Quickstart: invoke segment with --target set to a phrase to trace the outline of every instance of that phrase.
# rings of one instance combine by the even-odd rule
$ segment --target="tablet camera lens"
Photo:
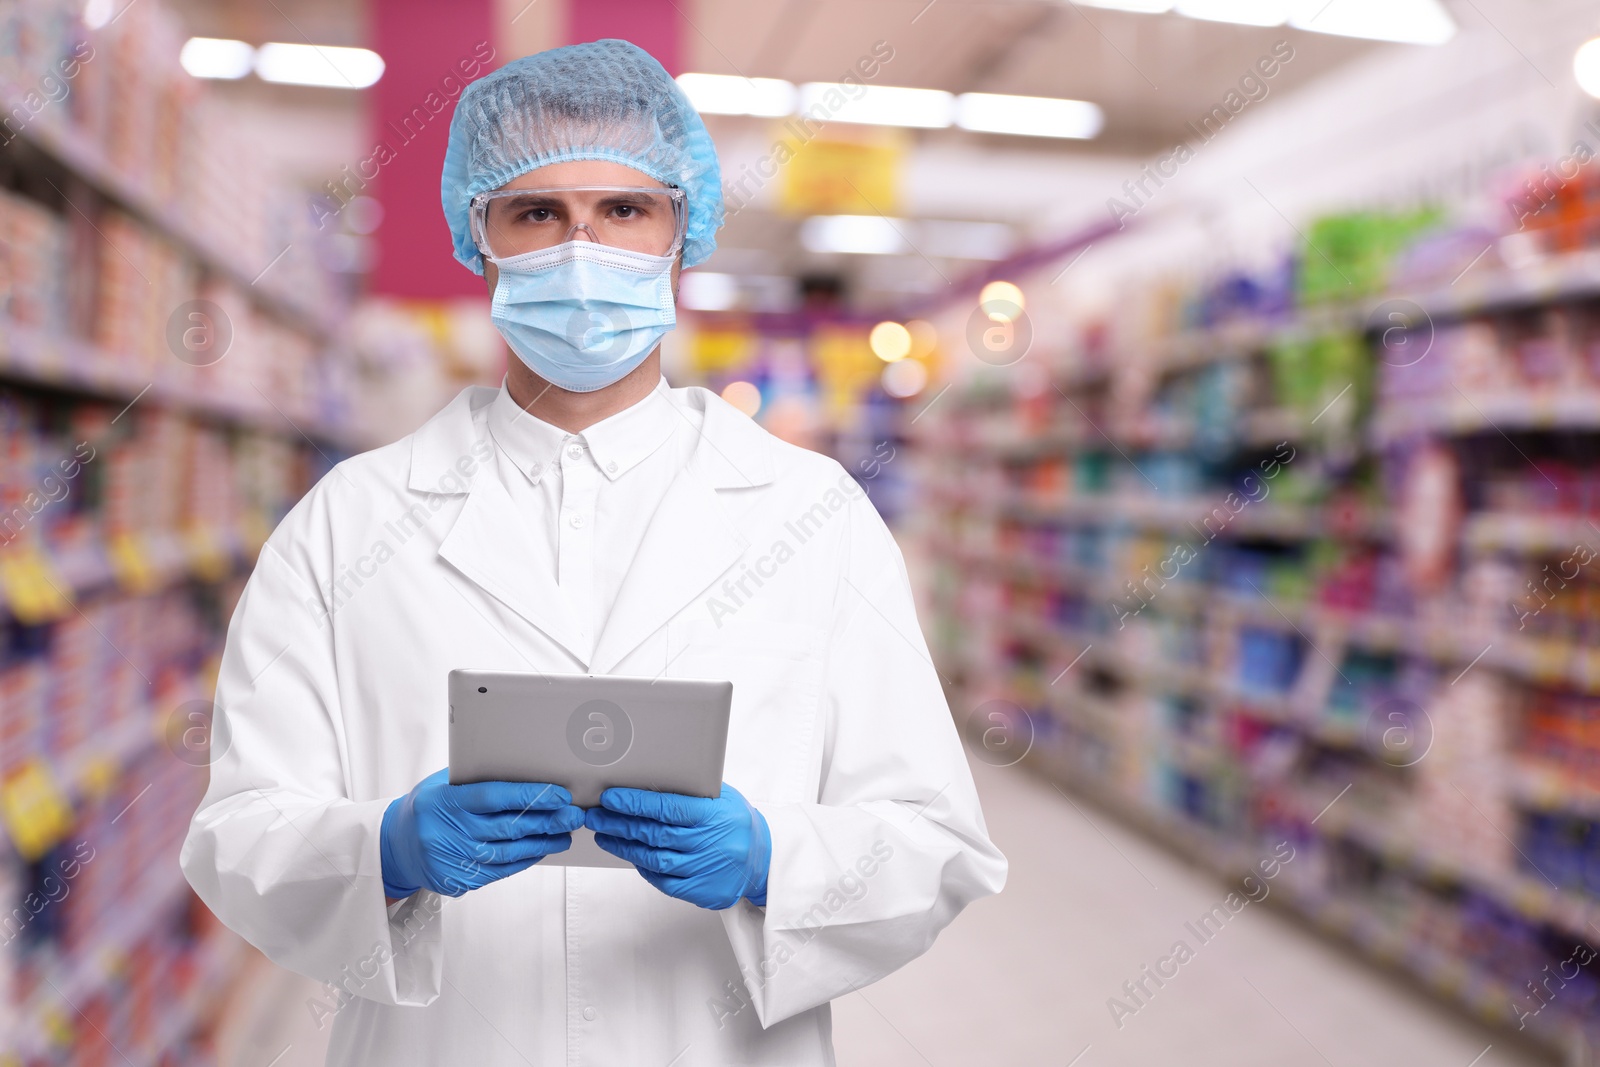
[[[478,687],[478,692],[483,693],[487,693],[487,687]]]

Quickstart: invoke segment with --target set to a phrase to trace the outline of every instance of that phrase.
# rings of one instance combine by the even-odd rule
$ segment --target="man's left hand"
[[[735,789],[724,782],[720,798],[712,799],[615,786],[602,791],[599,807],[586,809],[585,821],[601,848],[633,864],[648,882],[666,894],[715,911],[729,907],[745,896],[760,906],[765,906],[772,842],[765,818]]]

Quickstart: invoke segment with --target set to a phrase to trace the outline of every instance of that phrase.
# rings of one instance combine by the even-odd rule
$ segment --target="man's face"
[[[668,188],[662,183],[635,169],[616,162],[599,160],[579,160],[552,164],[526,172],[499,188],[508,190],[574,186],[630,186],[654,188]],[[491,298],[497,285],[498,271],[494,263],[484,260],[484,276]],[[671,274],[675,298],[682,265],[681,249]],[[582,218],[580,214],[573,222],[589,222],[593,227],[599,220]]]

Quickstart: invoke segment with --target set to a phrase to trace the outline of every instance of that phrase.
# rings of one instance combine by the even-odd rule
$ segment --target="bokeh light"
[[[752,419],[761,408],[762,400],[759,388],[748,381],[738,380],[725,385],[720,397]]]
[[[922,391],[928,380],[927,370],[921,362],[913,359],[901,359],[886,366],[882,372],[881,383],[884,391],[893,397],[903,399],[913,396]]]
[[[873,328],[869,336],[869,343],[872,350],[877,357],[887,363],[893,363],[903,359],[913,351],[913,336],[905,325],[891,320],[880,323]]]
[[[926,358],[936,350],[938,343],[938,330],[926,320],[914,319],[907,322],[905,326],[911,337],[911,356],[920,359]]]
[[[1021,313],[1025,305],[1023,294],[1019,287],[1012,282],[1001,280],[988,282],[981,290],[979,296],[979,306],[983,308],[990,319],[994,321],[1014,321]]]
[[[1574,58],[1573,70],[1577,81],[1584,92],[1593,97],[1600,98],[1600,36],[1588,41],[1579,48]]]

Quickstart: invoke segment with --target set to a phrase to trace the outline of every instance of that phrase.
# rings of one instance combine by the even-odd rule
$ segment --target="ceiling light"
[[[1289,19],[1291,12],[1291,0],[1179,0],[1176,6],[1177,13],[1191,18],[1253,26],[1280,26]]]
[[[261,46],[257,53],[255,68],[259,77],[269,82],[335,88],[367,88],[378,81],[384,70],[384,62],[378,54],[363,48],[281,43],[269,43]]]
[[[1082,139],[1091,139],[1101,131],[1104,119],[1102,110],[1095,104],[1080,100],[984,93],[964,93],[956,101],[955,123],[962,128],[981,132]]]
[[[703,311],[725,311],[734,308],[738,301],[738,287],[736,278],[733,274],[699,271],[685,271],[681,276],[678,303],[685,309]]]
[[[245,41],[202,37],[192,37],[186,41],[180,52],[180,62],[187,73],[196,78],[225,79],[231,80],[241,78],[251,72],[256,50]]]
[[[709,114],[745,115],[764,117],[783,117],[794,113],[797,95],[795,86],[788,81],[770,78],[747,78],[743,76],[696,73],[684,73],[675,80],[698,112]]]
[[[1155,14],[1167,12],[1173,7],[1174,0],[1077,0],[1080,4],[1101,8],[1147,14]]]
[[[1584,92],[1594,97],[1600,98],[1600,36],[1581,45],[1574,58],[1573,67],[1577,82]]]
[[[955,99],[953,94],[940,90],[833,83],[808,83],[800,87],[801,110],[808,118],[863,124],[927,128],[938,128],[951,126]]]
[[[800,228],[801,243],[806,250],[816,253],[891,254],[907,251],[908,246],[901,232],[905,224],[903,220],[892,220],[879,216],[835,215],[831,216],[815,216],[804,220]]]
[[[937,220],[922,220],[917,223],[915,236],[916,250],[927,256],[932,256],[993,261],[1005,258],[1013,251],[1015,242],[1012,228],[1004,223]]]
[[[1448,41],[1456,31],[1455,23],[1437,0],[1329,0],[1323,5],[1320,0],[1307,0],[1289,23],[1295,28],[1330,34],[1405,43],[1437,45]]]

